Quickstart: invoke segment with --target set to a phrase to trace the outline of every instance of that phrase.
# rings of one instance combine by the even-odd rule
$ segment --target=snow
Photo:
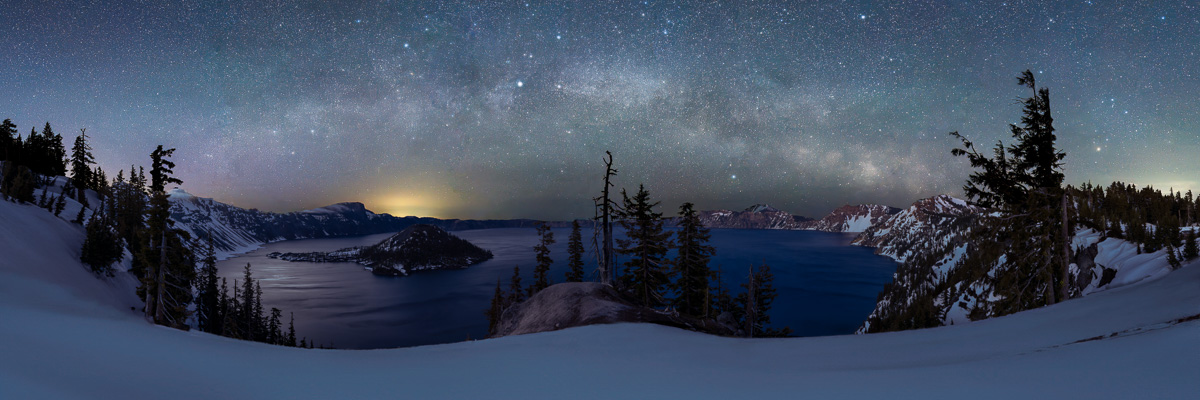
[[[736,398],[999,398],[1194,398],[1200,387],[1194,372],[1200,369],[1200,321],[1172,322],[1200,313],[1200,263],[1048,307],[968,324],[908,332],[791,339],[742,339],[718,337],[649,324],[613,324],[444,345],[371,351],[311,350],[277,347],[150,325],[129,307],[138,305],[129,274],[99,279],[77,261],[82,229],[35,207],[0,201],[0,356],[0,399],[142,398]],[[1130,271],[1140,268],[1132,263],[1158,261],[1134,256],[1119,259]]]
[[[860,215],[847,219],[843,232],[852,233],[857,233],[862,232],[869,228],[873,225],[873,219],[871,215]]]

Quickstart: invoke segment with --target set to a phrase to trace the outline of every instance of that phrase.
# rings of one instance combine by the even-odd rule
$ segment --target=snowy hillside
[[[979,208],[968,205],[966,201],[945,195],[941,195],[916,201],[909,207],[864,230],[850,244],[876,248],[876,254],[884,255],[902,263],[914,255],[935,253],[952,245],[969,228],[969,218],[980,212]]]
[[[1145,274],[1143,279],[1052,306],[970,324],[896,333],[789,339],[747,339],[723,338],[648,324],[601,325],[472,342],[402,349],[361,351],[310,350],[272,346],[149,325],[134,311],[133,280],[122,272],[115,278],[98,278],[76,260],[83,230],[37,208],[0,201],[0,356],[0,399],[146,398],[586,398],[843,398],[1002,399],[1027,398],[1067,399],[1194,398],[1200,387],[1194,372],[1200,369],[1200,265],[1193,264],[1172,272]],[[1152,259],[1114,256],[1122,270],[1155,269]]]
[[[741,211],[721,210],[711,210],[698,212],[702,224],[709,228],[740,229],[799,229],[802,223],[811,219],[805,217],[793,215],[765,204],[756,204]],[[670,218],[667,224],[671,226],[677,225],[679,218]]]

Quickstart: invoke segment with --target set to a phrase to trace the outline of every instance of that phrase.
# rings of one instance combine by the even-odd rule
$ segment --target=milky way
[[[177,147],[177,171],[189,192],[247,207],[287,212],[352,199],[380,212],[451,217],[524,217],[550,219],[591,216],[591,197],[599,190],[604,150],[615,153],[619,187],[635,188],[641,182],[671,210],[686,200],[704,209],[741,208],[760,201],[801,214],[817,215],[844,203],[882,203],[898,207],[938,193],[958,193],[969,168],[949,155],[952,129],[984,144],[1007,138],[1006,125],[1019,117],[1017,73],[1030,68],[1051,92],[1060,147],[1067,151],[1067,176],[1070,183],[1123,181],[1199,190],[1200,147],[1200,10],[1191,2],[849,2],[537,2],[308,2],[292,4],[189,1],[174,5],[16,2],[3,5],[0,33],[0,118],[12,118],[23,133],[48,121],[69,140],[83,127],[94,138],[97,157],[109,172],[146,161],[155,144]]]

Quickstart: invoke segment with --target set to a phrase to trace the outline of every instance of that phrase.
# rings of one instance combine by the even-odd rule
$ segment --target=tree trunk
[[[164,228],[160,241],[160,253],[159,264],[157,270],[156,282],[155,319],[156,323],[165,320],[163,308],[164,308],[165,276],[165,270],[167,262],[166,233]]]

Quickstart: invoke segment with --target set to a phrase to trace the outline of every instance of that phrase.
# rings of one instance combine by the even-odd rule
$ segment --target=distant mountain
[[[436,226],[425,224],[417,224],[408,227],[396,234],[374,245],[362,247],[345,248],[331,252],[291,253],[270,253],[268,257],[293,261],[324,262],[355,262],[372,267],[373,274],[389,276],[405,276],[415,271],[443,269],[461,269],[492,258],[493,254]]]
[[[742,211],[718,210],[702,211],[698,212],[701,221],[707,228],[752,229],[800,229],[803,223],[812,219],[793,215],[764,204],[757,204]],[[671,219],[670,224],[676,223],[677,219]]]
[[[809,221],[802,224],[800,229],[824,231],[829,232],[861,232],[899,212],[901,209],[882,205],[866,204],[864,205],[848,205],[840,207],[819,220]]]
[[[170,192],[171,216],[177,227],[187,231],[202,244],[211,235],[219,257],[223,258],[253,250],[266,243],[287,240],[361,235],[396,232],[417,224],[426,224],[449,230],[526,227],[535,227],[540,221],[526,219],[500,220],[474,220],[442,219],[423,217],[397,217],[387,214],[377,214],[369,210],[361,203],[353,202],[341,203],[310,210],[286,213],[265,212],[255,209],[245,209],[206,198],[194,196],[180,189]],[[551,227],[569,226],[569,222],[551,222]]]

